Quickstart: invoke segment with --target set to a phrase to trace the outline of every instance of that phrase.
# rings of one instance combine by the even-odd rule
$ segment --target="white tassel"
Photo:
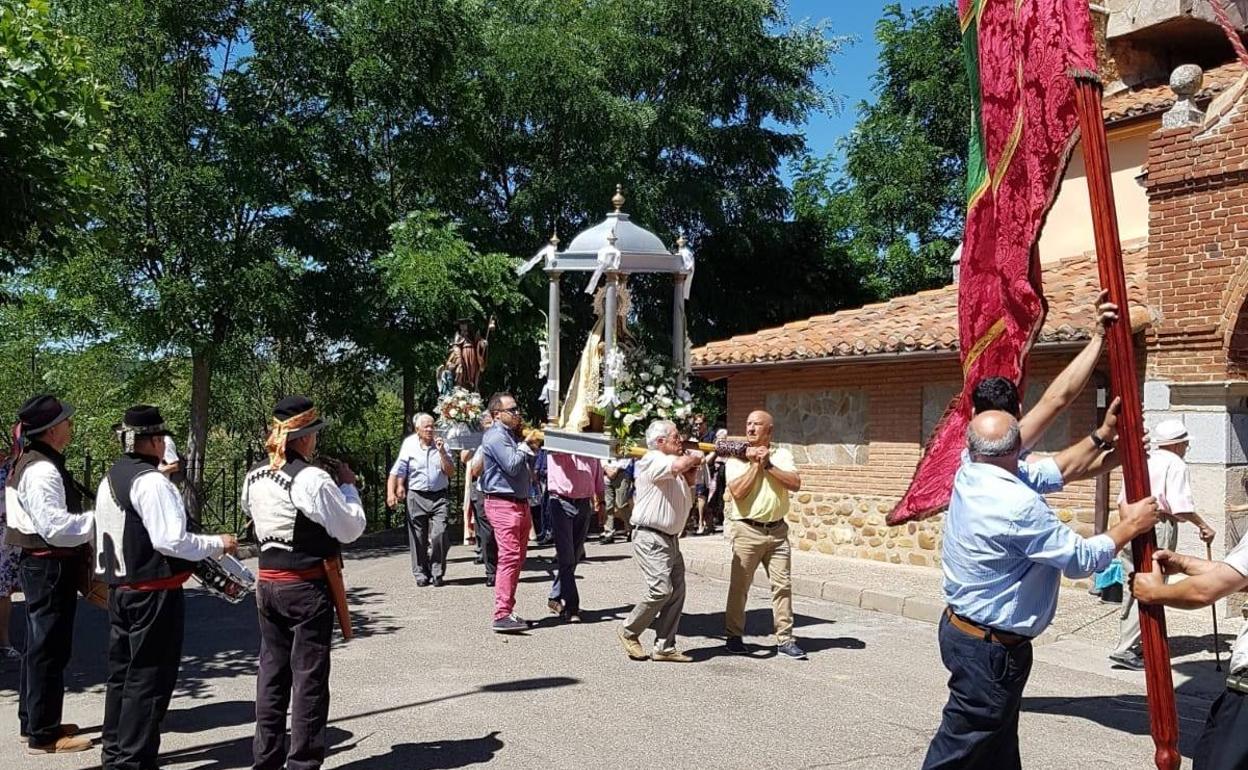
[[[614,237],[610,238],[612,245],[603,246],[598,252],[596,268],[584,293],[593,295],[600,280],[605,272],[618,270],[620,264],[621,252],[613,245]]]
[[[692,251],[686,246],[681,246],[678,253],[681,258],[683,270],[686,276],[684,286],[683,294],[686,301],[690,300],[691,292],[691,288],[695,270],[695,260]]]

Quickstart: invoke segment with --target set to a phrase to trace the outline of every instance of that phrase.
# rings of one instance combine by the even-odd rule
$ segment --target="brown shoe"
[[[659,650],[657,649],[652,652],[650,657],[652,661],[659,662],[671,662],[684,663],[693,662],[693,658],[673,648],[670,650]]]
[[[622,627],[618,632],[619,638],[627,655],[630,659],[640,661],[649,659],[640,643],[639,639],[629,636]]]
[[[563,605],[561,601],[557,599],[548,599],[548,609],[551,614],[559,615],[563,613]]]
[[[28,745],[26,754],[33,755],[74,753],[88,750],[92,745],[92,741],[84,737],[70,736],[64,736],[57,739],[54,743],[41,745]]]
[[[70,723],[65,723],[59,726],[60,736],[65,737],[69,737],[77,735],[80,731],[80,727],[76,724]],[[29,735],[19,735],[18,740],[23,744],[28,744],[29,740]]]

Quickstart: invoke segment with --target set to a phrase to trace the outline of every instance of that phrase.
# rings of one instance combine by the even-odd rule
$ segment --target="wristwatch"
[[[1112,451],[1115,447],[1114,442],[1103,439],[1094,431],[1092,431],[1089,436],[1095,446],[1102,451]]]

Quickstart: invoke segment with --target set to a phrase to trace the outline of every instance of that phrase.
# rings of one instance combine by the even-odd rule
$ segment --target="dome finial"
[[[687,245],[687,240],[683,232],[679,236],[676,242],[677,250],[682,249]]]
[[[552,235],[549,241],[550,245],[557,248],[560,241],[557,232],[557,227],[552,231]]]
[[[624,205],[625,199],[622,193],[622,184],[617,184],[615,193],[611,200],[614,207],[615,212],[620,212]]]

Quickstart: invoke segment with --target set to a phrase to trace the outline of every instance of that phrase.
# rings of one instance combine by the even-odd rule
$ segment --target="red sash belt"
[[[192,572],[187,571],[175,574],[170,577],[136,582],[119,586],[121,588],[139,591],[150,591],[171,590],[179,588],[191,577]]]
[[[82,556],[82,552],[77,548],[69,548],[54,547],[45,549],[25,549],[25,553],[30,556],[40,558],[67,559]]]
[[[322,564],[311,568],[300,570],[272,569],[259,569],[259,579],[263,581],[284,582],[293,582],[320,579],[326,579],[326,570]]]

